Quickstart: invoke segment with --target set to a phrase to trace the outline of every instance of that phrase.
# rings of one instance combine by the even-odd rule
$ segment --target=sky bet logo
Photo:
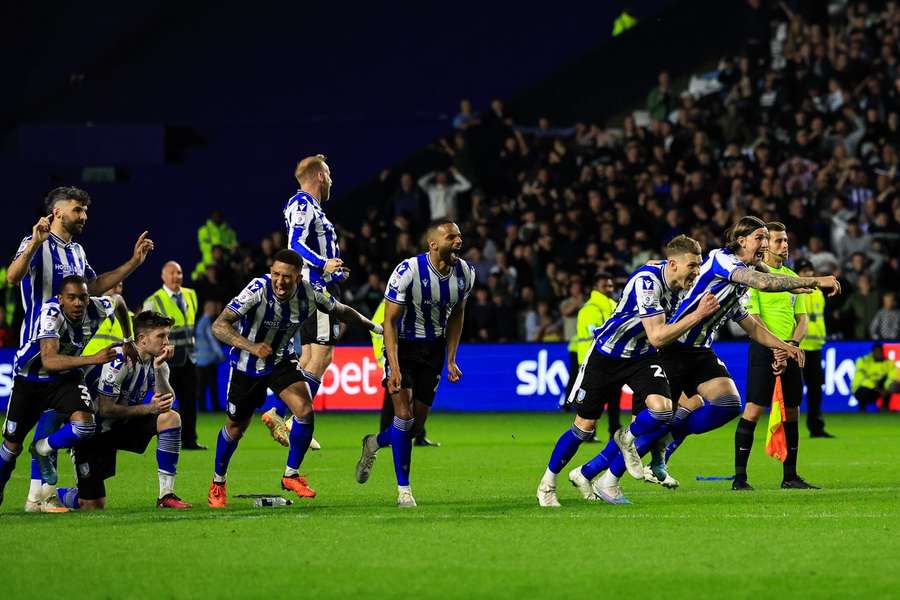
[[[548,365],[548,350],[539,350],[537,360],[531,360],[521,361],[516,367],[516,375],[519,382],[516,388],[516,394],[520,396],[543,395],[559,396],[565,388],[569,377],[567,365],[561,360],[554,361]]]

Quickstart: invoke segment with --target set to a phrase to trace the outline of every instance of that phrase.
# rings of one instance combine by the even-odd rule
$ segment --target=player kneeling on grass
[[[371,331],[381,332],[381,328],[354,310],[315,288],[301,278],[302,259],[295,251],[286,249],[275,254],[269,274],[252,280],[238,296],[228,304],[213,325],[213,333],[221,341],[231,346],[231,370],[227,401],[227,420],[218,437],[215,459],[214,478],[209,488],[208,505],[213,508],[225,508],[227,500],[225,477],[229,462],[255,411],[263,405],[270,387],[292,411],[294,422],[290,432],[287,464],[281,483],[283,489],[294,491],[300,497],[313,497],[317,494],[308,485],[307,480],[299,475],[299,468],[313,437],[314,417],[312,402],[318,382],[298,368],[292,339],[304,321],[318,309],[331,314],[344,323],[364,326]]]
[[[181,418],[172,408],[174,396],[169,380],[169,367],[166,361],[174,354],[174,346],[169,344],[169,336],[174,320],[154,311],[144,311],[135,317],[133,323],[138,360],[127,359],[119,348],[113,361],[91,369],[85,379],[97,406],[99,434],[74,449],[77,488],[58,488],[59,499],[67,508],[89,510],[105,509],[106,503],[105,480],[115,475],[117,451],[123,450],[143,455],[152,437],[157,437],[157,459],[159,482],[158,508],[189,509],[191,505],[182,501],[174,492],[176,469],[181,447]],[[151,389],[154,394],[148,403],[143,402]]]

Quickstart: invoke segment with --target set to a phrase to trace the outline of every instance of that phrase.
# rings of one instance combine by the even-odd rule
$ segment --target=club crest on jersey
[[[654,306],[656,300],[655,285],[653,281],[645,278],[641,280],[641,288],[639,291],[639,302],[644,308]]]

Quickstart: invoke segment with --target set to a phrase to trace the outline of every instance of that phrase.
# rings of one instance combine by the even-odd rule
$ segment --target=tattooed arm
[[[239,334],[233,324],[240,320],[241,316],[229,308],[225,308],[216,320],[212,327],[213,333],[218,340],[228,345],[250,353],[260,358],[266,359],[272,352],[272,347],[265,343],[253,343],[245,337]]]
[[[830,289],[829,297],[839,294],[841,290],[840,284],[834,276],[818,277],[796,277],[760,272],[754,269],[746,268],[741,268],[732,272],[731,279],[734,283],[739,283],[758,290],[769,292],[776,292],[789,291],[802,288],[815,288]]]

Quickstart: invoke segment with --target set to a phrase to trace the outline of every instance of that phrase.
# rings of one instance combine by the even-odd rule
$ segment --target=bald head
[[[183,280],[183,272],[180,264],[174,261],[169,261],[163,266],[161,276],[164,285],[171,290],[175,292],[180,292]]]

